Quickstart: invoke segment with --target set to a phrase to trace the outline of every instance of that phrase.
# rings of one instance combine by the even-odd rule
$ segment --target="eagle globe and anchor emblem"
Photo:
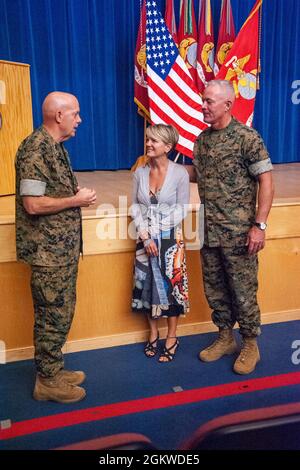
[[[233,56],[225,65],[227,67],[232,64],[232,67],[228,68],[225,78],[225,80],[232,81],[233,86],[235,91],[236,97],[240,96],[247,100],[251,100],[255,98],[256,94],[257,78],[257,69],[254,69],[249,72],[245,72],[243,69],[248,61],[250,60],[251,55],[250,54],[238,60],[237,56]]]
[[[147,66],[146,48],[146,44],[142,44],[136,56],[137,62],[141,69],[141,74],[139,71],[137,66],[135,64],[135,79],[137,83],[141,86],[145,88],[147,88],[147,82],[145,77],[144,74],[146,74]]]
[[[214,46],[213,42],[208,42],[203,45],[201,53],[201,60],[205,70],[203,70],[203,68],[201,64],[197,59],[196,61],[196,65],[197,73],[200,79],[206,87],[207,83],[205,72],[207,74],[213,73],[214,63]]]
[[[182,40],[179,45],[179,52],[181,56],[185,62],[189,70],[191,68],[196,68],[197,62],[197,44],[196,40],[192,37],[187,37]]]

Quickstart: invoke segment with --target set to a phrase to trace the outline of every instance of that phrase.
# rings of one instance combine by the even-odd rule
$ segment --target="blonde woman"
[[[176,129],[169,125],[159,124],[148,127],[146,134],[146,150],[148,161],[146,166],[138,168],[134,174],[132,215],[137,231],[137,238],[132,305],[133,311],[147,314],[150,330],[150,337],[144,349],[146,357],[153,358],[158,352],[158,342],[159,338],[158,319],[162,317],[167,319],[168,331],[164,347],[159,357],[159,362],[168,362],[172,361],[180,342],[177,337],[177,325],[179,316],[185,314],[189,308],[187,279],[184,244],[182,234],[181,222],[185,217],[189,200],[189,177],[185,168],[168,159],[168,153],[174,148],[178,141],[178,133]]]

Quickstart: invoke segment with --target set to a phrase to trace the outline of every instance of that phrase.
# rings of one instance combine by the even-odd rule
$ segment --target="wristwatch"
[[[255,222],[255,224],[254,225],[259,228],[259,229],[264,231],[265,229],[266,231],[267,225],[267,224],[263,222]]]

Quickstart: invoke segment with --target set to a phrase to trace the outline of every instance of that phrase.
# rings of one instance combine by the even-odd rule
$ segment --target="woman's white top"
[[[189,201],[189,177],[188,173],[184,167],[169,160],[167,171],[163,185],[155,196],[159,204],[152,204],[150,198],[149,176],[150,172],[150,166],[140,167],[135,171],[133,179],[133,194],[132,205],[130,213],[134,220],[138,235],[146,231],[150,234],[151,238],[156,238],[160,231],[167,231],[178,225],[185,217],[187,213]]]

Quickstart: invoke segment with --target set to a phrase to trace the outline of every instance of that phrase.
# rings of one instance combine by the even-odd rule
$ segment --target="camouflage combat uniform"
[[[22,196],[46,196],[54,198],[72,197],[77,191],[77,182],[72,170],[67,152],[62,144],[56,143],[42,125],[23,141],[18,150],[16,158],[16,236],[17,258],[31,265],[32,274],[31,279],[31,286],[35,317],[34,333],[35,359],[38,373],[44,377],[53,377],[63,366],[63,357],[61,349],[65,342],[72,322],[76,299],[76,286],[78,262],[82,246],[82,231],[81,208],[70,208],[54,214],[42,215],[29,215],[25,210],[22,203]]]
[[[258,260],[256,255],[248,255],[248,249],[245,245],[248,232],[255,222],[257,186],[257,176],[272,169],[272,165],[267,151],[260,136],[255,130],[241,124],[233,118],[226,128],[218,130],[210,128],[201,133],[196,141],[194,149],[194,163],[196,170],[199,194],[204,207],[205,220],[204,229],[204,245],[201,251],[202,268],[206,296],[210,307],[213,311],[212,320],[221,329],[231,328],[237,320],[241,334],[246,337],[254,337],[260,334],[260,312],[256,297],[258,284],[257,280]]]

